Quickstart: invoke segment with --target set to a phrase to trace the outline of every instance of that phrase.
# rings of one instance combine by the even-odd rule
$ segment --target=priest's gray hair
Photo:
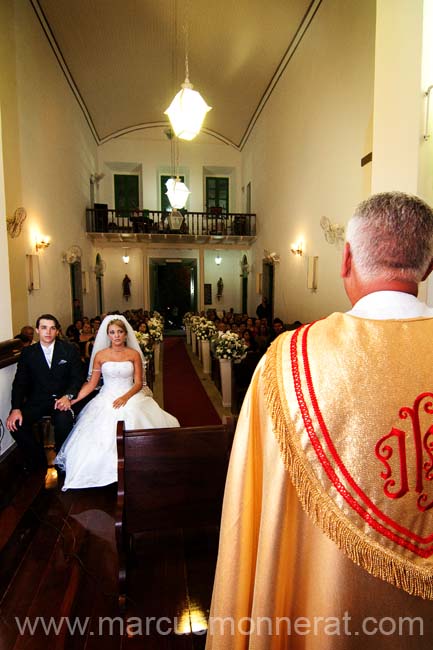
[[[414,282],[420,282],[429,265],[433,255],[433,210],[418,197],[399,192],[387,192],[374,195],[360,204],[347,225],[346,238],[350,245],[353,261],[358,274],[364,280],[379,278],[387,280],[402,280]]]

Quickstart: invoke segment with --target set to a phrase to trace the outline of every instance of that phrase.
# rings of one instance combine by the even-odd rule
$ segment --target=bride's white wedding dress
[[[82,410],[74,427],[56,457],[55,464],[66,471],[65,483],[62,489],[100,487],[117,481],[117,458],[116,431],[117,421],[124,420],[127,429],[174,427],[180,426],[177,419],[160,408],[153,398],[145,395],[142,391],[132,396],[124,406],[114,410],[112,405],[114,400],[128,391],[133,383],[134,367],[132,361],[107,361],[102,364],[103,385],[98,394]]]

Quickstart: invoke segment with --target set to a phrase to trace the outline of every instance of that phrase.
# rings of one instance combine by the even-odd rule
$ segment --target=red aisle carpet
[[[181,426],[196,426],[221,423],[221,419],[203,387],[188,356],[183,338],[177,337],[168,337],[164,339],[163,372],[163,387],[164,409],[178,418]]]

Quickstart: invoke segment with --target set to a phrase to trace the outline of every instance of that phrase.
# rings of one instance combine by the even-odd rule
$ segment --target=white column
[[[205,280],[204,273],[204,252],[203,248],[199,248],[199,282],[200,288],[199,295],[198,308],[200,312],[204,310],[205,306],[204,305],[204,284]]]
[[[150,310],[150,300],[149,293],[150,295],[149,284],[149,257],[147,252],[144,248],[143,253],[143,257],[142,261],[143,267],[143,306],[145,310]]]
[[[1,315],[0,322],[0,340],[5,340],[13,337],[12,325],[11,296],[9,277],[8,237],[5,217],[6,213],[5,188],[4,179],[3,154],[1,112],[0,114],[0,214],[2,217],[0,220],[0,250],[4,251],[0,258],[0,276],[3,280],[0,284],[0,311]]]

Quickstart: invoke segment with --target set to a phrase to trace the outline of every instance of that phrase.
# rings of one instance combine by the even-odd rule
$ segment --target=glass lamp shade
[[[177,137],[186,140],[192,140],[199,132],[202,126],[206,113],[211,109],[197,91],[193,90],[192,83],[184,82],[181,89],[174,98],[169,107],[165,112],[168,116],[174,132]]]
[[[180,209],[184,207],[189,196],[190,192],[186,185],[177,178],[170,178],[166,183],[167,190],[166,194],[168,198],[173,209]]]

